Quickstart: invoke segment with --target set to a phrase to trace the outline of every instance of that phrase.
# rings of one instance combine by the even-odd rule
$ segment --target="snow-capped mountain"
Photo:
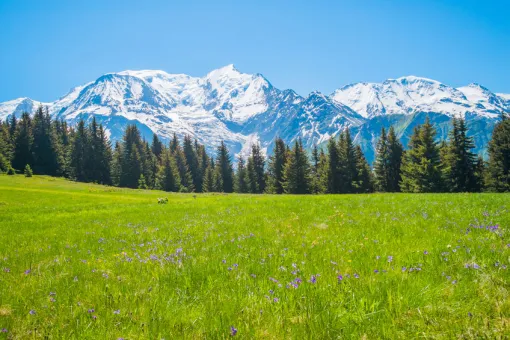
[[[382,127],[394,126],[405,144],[413,128],[429,116],[438,128],[440,138],[445,138],[449,127],[448,122],[452,116],[465,116],[479,151],[484,151],[494,125],[502,111],[510,111],[510,95],[492,93],[481,85],[473,84],[457,89],[433,80],[411,76],[388,80],[382,83],[359,83],[342,87],[329,96],[315,91],[305,98],[290,90],[281,90],[274,87],[266,78],[259,74],[246,74],[238,71],[232,64],[213,71],[203,77],[194,77],[183,74],[169,74],[163,71],[145,70],[105,74],[94,81],[72,89],[68,94],[51,103],[42,103],[26,98],[22,98],[0,103],[0,120],[12,114],[19,116],[23,111],[32,112],[39,105],[47,106],[52,117],[68,120],[72,125],[80,119],[89,119],[93,116],[105,126],[112,140],[120,139],[127,124],[137,124],[146,138],[155,133],[167,141],[175,132],[179,136],[190,134],[212,149],[222,140],[226,141],[233,153],[248,152],[251,143],[258,142],[270,153],[275,136],[281,136],[288,144],[300,137],[307,147],[325,142],[346,127],[351,127],[356,142],[361,144],[369,160],[373,160],[375,143]]]

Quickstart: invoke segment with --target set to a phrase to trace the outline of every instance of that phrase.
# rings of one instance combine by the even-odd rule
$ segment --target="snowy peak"
[[[346,86],[334,92],[331,96],[334,100],[349,106],[365,118],[369,118],[384,115],[400,114],[407,115],[419,112],[431,112],[443,114],[449,116],[463,116],[468,113],[490,117],[495,117],[502,103],[493,98],[486,101],[491,105],[480,105],[477,99],[482,91],[486,91],[484,97],[496,96],[486,89],[478,85],[474,88],[470,87],[457,89],[431,79],[413,76],[408,76],[395,79],[389,79],[381,83],[359,83]]]

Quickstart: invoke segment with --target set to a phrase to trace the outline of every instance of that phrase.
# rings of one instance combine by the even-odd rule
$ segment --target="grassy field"
[[[75,339],[265,338],[270,339],[368,338],[507,338],[510,334],[510,194],[391,194],[318,196],[214,195],[172,194],[154,191],[131,190],[76,183],[47,177],[3,176],[0,180],[0,339],[50,338]],[[168,197],[168,204],[157,204],[158,197]]]

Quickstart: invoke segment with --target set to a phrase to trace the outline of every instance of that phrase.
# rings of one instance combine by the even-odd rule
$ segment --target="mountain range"
[[[475,141],[477,154],[485,155],[494,125],[499,121],[502,112],[510,112],[510,94],[497,94],[476,83],[459,88],[455,88],[434,80],[412,76],[386,80],[382,83],[356,83],[339,88],[329,95],[315,91],[304,97],[289,89],[281,90],[275,87],[261,74],[246,74],[239,71],[231,64],[200,77],[150,70],[117,72],[103,75],[92,82],[74,88],[58,100],[49,103],[39,102],[29,98],[20,98],[0,103],[0,119],[4,120],[13,114],[20,116],[23,111],[32,112],[40,105],[47,106],[52,118],[67,120],[72,125],[81,119],[90,120],[93,116],[104,125],[112,141],[120,140],[127,124],[136,124],[148,140],[154,132],[166,142],[176,133],[181,138],[186,134],[192,135],[212,151],[223,139],[233,154],[247,153],[252,143],[259,142],[266,153],[271,154],[274,138],[280,136],[289,144],[300,137],[306,147],[310,148],[315,144],[321,145],[349,126],[355,142],[361,145],[370,163],[375,156],[374,149],[382,127],[394,126],[401,141],[406,145],[415,126],[423,123],[427,116],[438,130],[437,140],[447,139],[451,117],[464,117]]]

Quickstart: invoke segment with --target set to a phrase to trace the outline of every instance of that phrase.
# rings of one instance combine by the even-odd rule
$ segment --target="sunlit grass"
[[[320,338],[503,338],[510,333],[509,263],[510,259],[510,194],[394,194],[303,196],[170,194],[161,192],[120,189],[36,176],[32,178],[0,176],[0,331],[0,338],[126,339],[229,338],[235,327],[237,338],[315,339]],[[158,197],[168,197],[168,204],[158,204]]]

